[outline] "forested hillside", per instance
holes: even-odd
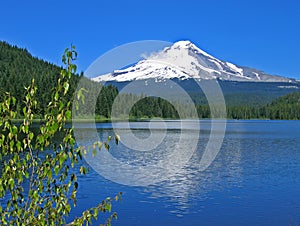
[[[294,93],[288,94],[282,97],[280,97],[271,103],[266,106],[266,114],[272,119],[300,119],[300,92],[296,92]]]
[[[42,117],[46,108],[46,106],[49,102],[51,98],[53,88],[57,86],[57,81],[61,68],[55,65],[34,57],[25,49],[18,48],[17,46],[13,46],[5,42],[0,42],[0,102],[7,91],[8,92],[17,99],[17,111],[20,117],[22,117],[22,112],[25,88],[29,86],[34,77],[37,88],[38,86],[37,94],[37,98],[38,105],[36,110],[35,108],[35,113],[38,117]],[[102,92],[97,101],[98,105],[97,109],[98,113],[108,117],[113,100],[112,97],[116,96],[118,91],[115,87],[109,86],[107,87],[103,87]],[[72,98],[78,82],[82,75],[74,75],[71,80],[70,87],[71,92],[66,98],[70,99]],[[83,77],[88,85],[100,88],[101,87],[99,83],[93,82]]]
[[[24,87],[30,86],[33,77],[38,88],[37,92],[37,96],[39,99],[38,104],[39,102],[38,110],[37,114],[43,114],[43,111],[45,108],[44,104],[47,104],[50,100],[51,91],[57,84],[57,79],[59,75],[61,69],[57,66],[44,61],[34,57],[25,49],[22,49],[15,46],[12,46],[5,42],[0,42],[0,98],[2,98],[5,92],[8,92],[17,99],[18,113],[23,105],[24,95],[25,90]],[[74,84],[76,82],[74,77],[73,82]]]

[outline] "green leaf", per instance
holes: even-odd
[[[94,217],[97,219],[99,212],[98,208],[95,208],[94,211]]]
[[[8,184],[11,190],[13,190],[15,181],[13,181],[15,180],[11,178],[8,180]]]
[[[26,160],[29,161],[31,157],[29,152],[28,154],[27,152],[26,156]]]
[[[57,164],[54,168],[54,172],[56,176],[57,176],[60,170],[60,168]]]
[[[106,142],[104,144],[106,150],[109,150],[110,149],[110,145]]]
[[[72,115],[70,110],[67,110],[65,113],[67,119],[71,119]]]
[[[22,150],[21,149],[21,142],[19,141],[17,141],[16,146],[18,151]]]
[[[59,98],[59,93],[57,91],[55,94],[55,98],[54,98],[56,102]]]
[[[33,193],[33,198],[36,199],[37,199],[38,195],[38,191],[36,190],[34,190]]]
[[[63,163],[64,163],[68,156],[66,156],[68,155],[64,153],[59,159],[59,164],[61,167]]]
[[[100,149],[101,151],[103,144],[102,142],[101,142],[96,143],[98,144],[99,151]]]
[[[62,114],[58,114],[57,116],[57,120],[59,123],[62,119]]]
[[[53,179],[52,178],[52,170],[48,170],[48,171],[47,175],[49,180]]]
[[[34,136],[34,135],[31,131],[29,134],[29,139],[32,140]]]
[[[76,181],[77,179],[75,174],[73,173],[71,176],[71,181]]]
[[[66,205],[66,209],[67,213],[70,213],[71,209],[71,207],[68,203],[68,205]]]
[[[97,154],[97,149],[95,148],[93,148],[92,154],[94,158]]]
[[[111,207],[112,207],[111,203],[106,203],[105,205],[105,209],[109,212],[111,212]]]
[[[68,92],[69,88],[69,83],[65,82],[64,85],[64,90],[65,88],[64,92],[64,95]]]
[[[15,142],[12,140],[10,142],[10,148],[13,149],[14,145]]]

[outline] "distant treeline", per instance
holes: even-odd
[[[264,106],[260,107],[245,107],[240,113],[239,111],[239,107],[235,107],[237,108],[233,111],[233,115],[230,111],[228,115],[230,118],[245,119],[257,118],[278,119],[300,119],[300,92],[294,92],[278,98],[270,103]],[[239,113],[235,115],[234,116],[234,112],[239,112]],[[229,110],[231,109],[230,107]]]
[[[23,88],[30,85],[32,78],[35,78],[35,82],[38,88],[37,102],[40,103],[33,112],[40,118],[44,115],[46,107],[51,98],[51,91],[57,84],[57,79],[60,72],[61,68],[45,61],[32,56],[26,49],[22,49],[4,42],[0,42],[0,102],[7,91],[18,100],[16,107],[20,118],[22,118],[22,112],[25,89]],[[91,110],[95,108],[95,114],[108,119],[115,115],[122,117],[139,118],[150,118],[157,117],[175,119],[175,118],[184,117],[188,118],[192,115],[190,106],[188,104],[178,103],[172,104],[162,98],[139,96],[132,94],[123,94],[119,95],[118,105],[115,106],[113,115],[111,110],[114,102],[119,93],[118,89],[114,86],[104,86],[83,77],[82,73],[73,76],[70,86],[72,91],[66,98],[70,99],[74,97],[74,93],[80,79],[85,85],[86,93],[87,97],[81,111],[82,114],[89,114]],[[281,97],[266,105],[255,105],[252,103],[248,105],[238,105],[228,104],[227,111],[227,117],[233,119],[295,119],[300,119],[300,93],[297,92]],[[211,118],[210,108],[206,102],[202,100],[194,100],[199,119],[200,118]],[[135,103],[131,108],[129,103]],[[101,88],[100,95],[97,94]],[[238,99],[234,102],[239,103]],[[237,96],[232,98],[238,98]]]
[[[300,92],[295,92],[278,98],[269,104],[262,106],[227,106],[227,118],[232,119],[300,119]],[[157,117],[174,119],[179,118],[178,110],[181,114],[181,116],[188,118],[191,116],[190,107],[186,104],[178,103],[174,106],[164,99],[153,97],[147,97],[143,98],[130,94],[122,94],[122,98],[123,104],[119,104],[119,110],[124,109],[124,114],[129,111],[126,109],[127,103],[130,103],[138,99],[141,99],[135,103],[131,109],[129,116],[132,118],[150,118]],[[195,105],[199,118],[211,118],[211,113],[209,105]],[[108,111],[103,115],[106,117],[110,117],[110,112]],[[97,115],[99,112],[95,111]],[[111,109],[109,107],[105,109]]]

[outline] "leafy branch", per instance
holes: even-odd
[[[70,214],[72,206],[76,206],[77,202],[76,196],[78,188],[77,173],[86,174],[88,170],[82,164],[79,168],[79,172],[75,172],[83,157],[83,153],[87,151],[75,146],[75,140],[73,134],[73,128],[69,128],[65,126],[68,121],[72,119],[71,102],[66,96],[70,90],[70,79],[76,72],[77,67],[73,62],[77,59],[76,47],[72,46],[66,49],[62,58],[65,68],[61,70],[57,83],[57,87],[53,90],[51,100],[47,105],[47,107],[43,122],[37,131],[33,126],[34,110],[38,104],[36,99],[37,91],[34,78],[31,85],[25,88],[26,92],[24,101],[23,114],[23,120],[20,125],[16,125],[12,122],[17,116],[16,98],[7,93],[0,105],[0,160],[3,165],[1,170],[0,187],[0,198],[6,198],[8,201],[4,205],[1,201],[0,212],[0,225],[63,225],[67,224],[66,217]],[[68,225],[81,225],[84,223],[90,223],[93,219],[97,219],[100,212],[111,212],[113,200],[118,201],[121,197],[121,192],[113,199],[107,198],[96,207],[90,209],[83,212],[81,217],[75,219]],[[118,216],[114,212],[107,220],[106,225],[110,225],[112,220]],[[55,138],[59,135],[62,136],[61,142],[56,142]],[[84,95],[78,95],[77,101],[83,101]],[[105,148],[108,149],[109,145],[105,142]],[[92,154],[96,153],[94,146]]]

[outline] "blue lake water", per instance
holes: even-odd
[[[116,183],[96,172],[92,169],[87,176],[79,178],[78,206],[72,210],[71,218],[77,215],[86,208],[94,206],[107,196],[112,196],[118,192],[123,192],[123,200],[113,204],[113,210],[118,213],[118,219],[113,221],[113,225],[268,225],[296,225],[300,223],[300,121],[227,121],[225,137],[220,151],[210,166],[204,171],[199,168],[199,164],[210,134],[210,121],[200,121],[200,134],[195,151],[189,161],[174,174],[167,175],[162,181],[144,186],[133,186]],[[132,165],[140,165],[142,174],[143,163],[147,165],[147,161],[159,161],[159,158],[164,158],[164,148],[172,153],[172,148],[167,148],[180,137],[180,121],[167,121],[167,129],[166,142],[162,141],[161,146],[156,147],[156,152],[140,152],[131,150],[122,143],[117,146],[111,142],[110,154],[125,164]],[[129,124],[136,136],[142,139],[150,136],[147,122],[134,122]],[[103,140],[113,134],[112,123],[100,123],[95,125],[99,136]],[[90,137],[90,124],[81,123],[81,129],[88,144]],[[115,167],[111,172],[118,174],[122,173]],[[125,125],[121,123],[113,126],[121,128]],[[188,128],[191,135],[194,133],[192,128]],[[160,131],[159,125],[154,131]],[[103,223],[103,218],[98,221]],[[194,125],[191,120],[190,126]]]

